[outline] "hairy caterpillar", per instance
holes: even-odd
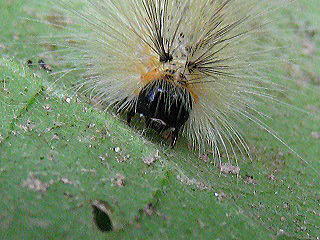
[[[284,89],[269,80],[265,72],[274,68],[280,60],[270,57],[269,52],[278,48],[267,45],[269,40],[264,33],[269,19],[265,17],[275,8],[270,2],[249,0],[130,0],[126,1],[106,0],[78,0],[83,6],[77,6],[71,1],[64,0],[58,3],[58,10],[63,12],[72,20],[66,26],[69,32],[57,40],[57,45],[64,47],[62,64],[74,66],[60,72],[64,76],[74,71],[80,72],[78,88],[85,92],[89,92],[105,106],[114,108],[119,112],[126,112],[128,124],[134,115],[139,114],[144,117],[147,126],[160,132],[171,131],[171,146],[175,145],[179,135],[184,135],[193,147],[201,152],[210,149],[218,159],[224,151],[227,156],[240,154],[244,156],[249,154],[249,147],[241,128],[243,123],[250,122],[282,141],[263,120],[266,114],[258,109],[266,101],[281,104],[276,95]]]

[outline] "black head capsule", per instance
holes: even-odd
[[[139,94],[136,108],[128,112],[128,123],[130,123],[132,117],[137,113],[143,115],[145,119],[147,127],[151,128],[160,133],[169,129],[172,130],[172,140],[171,144],[173,147],[176,143],[179,133],[181,129],[188,119],[192,108],[192,97],[187,89],[175,85],[166,80],[161,79],[153,81],[144,87]]]

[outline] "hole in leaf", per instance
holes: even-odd
[[[106,201],[96,200],[92,202],[91,205],[93,209],[93,219],[95,224],[100,231],[105,232],[113,231],[113,225],[110,217],[112,213],[112,208]]]

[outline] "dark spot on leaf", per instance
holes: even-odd
[[[276,181],[277,179],[275,175],[271,174],[270,174],[266,177],[269,177],[267,178],[273,181]]]
[[[253,185],[257,184],[257,182],[254,178],[253,176],[247,175],[246,175],[244,179],[244,182],[247,184],[253,184]]]
[[[154,215],[156,212],[155,206],[151,203],[149,203],[143,210],[143,213],[144,211],[145,215],[150,216]]]
[[[68,198],[73,198],[74,196],[74,195],[68,192],[65,192],[62,194]]]
[[[52,67],[44,62],[44,60],[40,59],[38,62],[40,69],[42,69],[48,72],[52,72]]]
[[[112,208],[111,207],[106,201],[96,200],[94,201],[93,201],[91,205],[93,209],[93,219],[95,224],[100,231],[105,232],[113,231],[113,225],[110,216],[112,212]]]
[[[33,65],[33,61],[29,59],[28,61],[27,59],[27,66],[31,68]]]

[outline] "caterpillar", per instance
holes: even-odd
[[[120,113],[126,113],[129,125],[134,115],[139,115],[145,119],[146,127],[153,129],[160,133],[166,131],[170,133],[171,146],[175,145],[180,135],[184,136],[193,148],[201,152],[211,150],[219,159],[224,151],[228,155],[248,155],[250,150],[241,127],[243,123],[250,122],[282,141],[263,120],[266,114],[258,109],[266,101],[278,104],[282,102],[275,96],[284,89],[268,79],[266,72],[277,67],[279,60],[270,56],[270,51],[278,48],[268,44],[268,37],[265,33],[268,23],[267,15],[276,7],[269,2],[249,0],[131,0],[124,1],[112,0],[81,0],[82,7],[76,6],[73,1],[64,0],[57,3],[58,9],[70,19],[66,27],[69,32],[61,37],[55,44],[63,47],[63,57],[62,64],[74,66],[61,72],[64,76],[72,72],[78,72],[80,78],[76,88],[89,93],[107,108],[113,108]]]

